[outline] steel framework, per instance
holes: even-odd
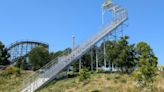
[[[38,46],[43,46],[43,47],[48,49],[49,47],[49,45],[45,43],[41,42],[33,41],[19,41],[21,42],[16,42],[12,44],[8,47],[8,53],[11,55],[9,59],[10,60],[12,64],[19,58],[22,57],[26,57],[30,51],[34,48]]]

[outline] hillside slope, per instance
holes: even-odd
[[[65,79],[57,81],[57,82],[54,81],[50,83],[50,84],[43,88],[38,91],[39,92],[150,92],[147,90],[143,91],[143,89],[138,88],[135,86],[135,82],[134,82],[132,77],[128,75],[124,74],[110,74],[101,73],[97,74],[92,74],[91,79],[88,81],[80,82],[78,81],[78,77]],[[154,92],[164,92],[164,73],[161,73],[157,76],[155,84],[156,85],[156,89],[154,89]]]
[[[28,71],[22,71],[20,75],[10,74],[12,75],[4,76],[2,75],[2,71],[0,71],[0,92],[20,92],[20,87],[22,83],[23,80],[32,74],[32,72]]]
[[[87,81],[79,82],[79,77],[70,78],[62,79],[57,81],[53,81],[43,88],[37,91],[40,92],[150,92],[148,91],[143,91],[143,90],[138,88],[135,86],[135,82],[133,81],[133,77],[125,74],[120,74],[112,73],[114,74],[104,73],[99,73],[97,74],[95,73],[91,75],[91,79]],[[5,76],[0,76],[0,92],[19,92],[22,80],[28,77],[33,72],[24,72],[19,76],[14,76],[16,75],[9,76],[3,77]],[[164,92],[164,72],[162,73],[161,71],[157,77],[155,82],[156,88],[154,92]]]

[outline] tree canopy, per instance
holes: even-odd
[[[8,49],[4,47],[6,46],[1,42],[0,43],[0,65],[6,65],[10,64],[10,61],[8,60],[10,56],[7,50]]]
[[[32,64],[32,69],[34,70],[38,70],[39,69],[50,61],[49,53],[47,49],[41,46],[39,46],[31,50],[30,54],[29,52],[29,58],[31,66]]]
[[[138,61],[138,68],[136,72],[134,73],[136,81],[137,81],[140,86],[148,87],[152,88],[152,87],[154,80],[154,79],[157,74],[157,69],[158,59],[155,55],[152,49],[148,44],[144,42],[141,42],[136,45],[136,49]]]

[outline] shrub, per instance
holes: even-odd
[[[120,75],[116,75],[115,78],[116,79],[120,79],[121,78]]]
[[[109,77],[107,77],[107,80],[111,80],[111,78]]]
[[[79,81],[83,81],[89,79],[90,79],[90,75],[91,75],[87,68],[84,68],[80,70],[80,72]]]
[[[98,69],[98,73],[103,73],[106,72],[102,69]]]
[[[102,91],[95,89],[97,90],[90,91],[93,92],[100,92]]]
[[[119,81],[122,83],[127,83],[127,80],[123,79]]]
[[[118,81],[116,80],[114,80],[114,83],[118,83]]]
[[[20,69],[12,66],[10,66],[6,68],[3,73],[5,75],[10,75],[15,74],[16,75],[20,75]]]
[[[133,75],[135,80],[139,85],[141,87],[148,87],[152,88],[153,84],[153,83],[155,80],[156,74],[157,76],[156,69],[157,71],[156,67],[150,66],[151,65],[147,65],[140,67],[139,70],[134,72]]]
[[[29,69],[29,65],[26,60],[25,58],[19,58],[16,62],[16,67],[21,69],[24,70],[28,70]]]

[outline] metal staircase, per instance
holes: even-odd
[[[21,87],[21,92],[33,92],[40,88],[44,86],[49,82],[55,79],[58,75],[61,72],[65,69],[71,64],[82,56],[87,52],[97,43],[119,26],[123,23],[128,19],[128,15],[127,10],[124,9],[119,6],[112,3],[107,3],[109,4],[104,4],[106,5],[102,7],[104,7],[108,10],[112,12],[112,15],[113,13],[115,17],[113,21],[106,26],[99,32],[94,36],[77,47],[68,55],[60,57],[57,58],[51,61],[43,67],[37,71],[30,77],[26,79],[23,82],[22,89]]]

